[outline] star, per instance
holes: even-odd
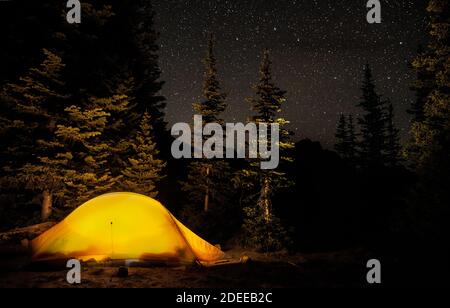
[[[192,0],[179,0],[176,5],[169,1],[154,1],[156,30],[161,34],[160,41],[159,62],[163,73],[161,79],[166,81],[161,93],[167,98],[167,119],[170,125],[176,122],[189,122],[193,115],[192,103],[201,99],[204,66],[202,62],[205,53],[207,33],[214,32],[216,37],[215,53],[217,58],[218,77],[222,89],[228,94],[226,120],[245,122],[250,113],[246,98],[254,94],[251,88],[259,79],[258,71],[262,52],[267,47],[271,52],[274,83],[287,92],[285,113],[297,140],[307,137],[321,142],[326,147],[333,148],[335,126],[339,113],[352,114],[357,118],[360,111],[357,105],[361,95],[360,90],[364,65],[369,62],[373,69],[376,86],[381,95],[388,97],[396,104],[396,119],[406,135],[409,119],[407,112],[409,102],[414,100],[414,93],[410,89],[415,77],[408,65],[414,57],[417,43],[423,41],[426,26],[425,11],[419,6],[415,6],[406,1],[386,6],[383,22],[375,27],[367,24],[365,18],[366,12],[357,1],[282,1],[273,6],[263,1],[234,1],[220,0],[198,1],[192,6]]]

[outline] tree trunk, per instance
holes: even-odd
[[[41,220],[43,221],[47,221],[52,211],[52,195],[50,191],[46,190],[43,193],[43,197],[41,209]]]
[[[263,209],[264,217],[267,223],[270,221],[271,213],[271,209],[270,190],[270,186],[269,181],[266,177],[264,180],[262,191],[262,205]]]
[[[206,189],[204,203],[204,211],[205,213],[208,212],[209,208],[209,187],[210,183],[209,180],[210,168],[209,164],[206,168]]]

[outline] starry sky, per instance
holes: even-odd
[[[262,50],[266,48],[270,49],[273,62],[274,82],[288,93],[283,113],[291,123],[290,128],[295,134],[295,139],[308,138],[319,141],[327,148],[333,147],[336,122],[341,113],[357,115],[361,111],[356,107],[361,93],[362,68],[367,61],[372,66],[378,93],[391,99],[396,109],[396,121],[404,138],[407,134],[409,119],[406,111],[415,94],[409,90],[415,74],[407,66],[415,55],[418,45],[425,42],[426,35],[425,0],[381,0],[382,10],[382,24],[367,24],[367,0],[165,0],[154,1],[156,16],[156,28],[160,33],[160,65],[163,73],[162,78],[166,83],[162,91],[168,100],[167,117],[169,124],[176,122],[190,122],[192,118],[192,103],[201,99],[203,72],[202,60],[206,51],[207,33],[214,32],[217,41],[216,49],[219,77],[223,91],[227,93],[228,108],[224,117],[228,121],[244,121],[251,112],[245,98],[252,95],[251,86],[257,82]]]

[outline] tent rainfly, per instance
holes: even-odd
[[[131,193],[112,193],[97,197],[80,206],[62,221],[36,238],[31,243],[33,261],[49,261],[74,258],[85,261],[93,259],[97,261],[118,260],[132,260],[183,263],[202,262],[215,262],[224,258],[224,253],[192,232],[180,222],[160,203],[153,199],[142,195]]]

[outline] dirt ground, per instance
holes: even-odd
[[[245,255],[250,257],[250,261],[244,264],[224,265],[206,268],[179,266],[181,267],[129,267],[128,277],[122,278],[117,277],[118,267],[82,266],[81,284],[76,286],[69,285],[66,281],[67,270],[46,271],[29,268],[25,257],[0,256],[0,288],[26,287],[41,288],[59,288],[70,287],[93,288],[219,288],[277,288],[318,287],[355,287],[367,285],[366,280],[366,261],[362,251],[354,250],[320,253],[298,254],[263,254],[236,249],[226,253],[236,259]]]

